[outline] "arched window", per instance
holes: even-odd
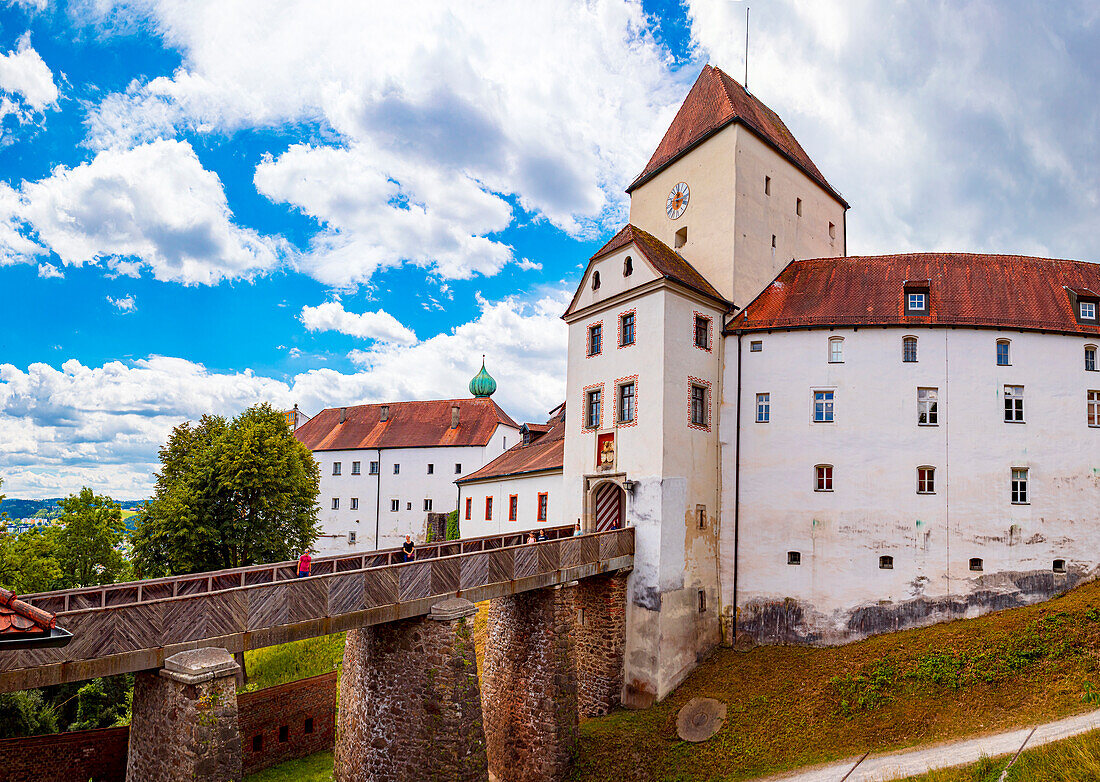
[[[971,558],[969,561],[969,570],[977,572],[983,571],[983,560],[980,558]]]
[[[843,363],[843,343],[844,341],[842,337],[831,337],[829,340],[829,350],[828,359],[829,363]]]
[[[893,569],[894,561],[892,556],[887,555],[879,556],[879,569]]]
[[[996,355],[997,365],[1004,366],[1010,365],[1010,340],[1006,339],[998,339],[996,343]]]
[[[907,336],[903,338],[903,362],[909,363],[913,362],[917,362],[917,337],[913,336]]]
[[[629,256],[627,256],[624,261],[623,272],[624,277],[632,275],[632,258]]]
[[[592,286],[592,290],[598,290],[600,287],[600,274],[598,270],[593,272]]]

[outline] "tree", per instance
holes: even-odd
[[[161,471],[157,474],[153,498],[140,510],[132,538],[134,567],[144,577],[191,573],[290,559],[317,540],[319,470],[310,450],[294,438],[283,415],[264,402],[245,411],[231,422],[220,416],[203,416],[197,425],[187,422],[174,428],[160,454]]]
[[[61,570],[61,588],[68,588],[108,584],[121,579],[128,571],[128,564],[120,549],[126,530],[122,520],[120,506],[107,496],[95,495],[90,488],[84,487],[79,494],[71,495],[60,502],[61,514],[55,532],[57,546],[55,555]]]
[[[35,528],[18,535],[7,530],[7,513],[0,513],[0,585],[19,594],[47,591],[54,588],[61,576],[61,570],[56,558],[56,540],[52,528]],[[0,494],[0,502],[5,496]]]

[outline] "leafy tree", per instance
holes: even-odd
[[[176,427],[160,452],[161,470],[157,475],[154,495],[138,515],[132,539],[134,567],[144,577],[191,573],[289,559],[313,543],[319,532],[317,525],[319,470],[310,450],[294,438],[281,413],[265,403],[252,407],[230,422],[221,416],[203,416],[197,425],[187,422]]]
[[[8,738],[57,732],[57,721],[53,710],[46,703],[42,690],[27,690],[4,693],[0,693],[0,738]]]
[[[62,512],[55,530],[57,547],[55,556],[61,569],[62,579],[60,589],[113,583],[128,574],[128,564],[120,549],[126,529],[121,517],[121,507],[109,497],[96,495],[87,487],[60,502]]]
[[[7,529],[7,513],[0,513],[0,585],[19,594],[47,591],[54,587],[61,575],[60,567],[55,557],[56,543],[51,529],[35,528],[18,536]],[[5,496],[0,494],[0,502]]]

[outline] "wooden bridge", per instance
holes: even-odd
[[[413,562],[401,562],[400,549],[314,559],[311,577],[297,579],[295,561],[23,596],[23,600],[57,615],[58,625],[73,633],[73,640],[64,648],[0,652],[0,693],[162,667],[166,657],[191,649],[214,646],[237,652],[428,614],[433,604],[452,596],[476,602],[569,582],[632,567],[634,550],[633,529],[629,528],[573,537],[571,526],[548,529],[549,541],[526,545],[524,533],[418,545]]]

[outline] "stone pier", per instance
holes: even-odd
[[[617,573],[581,580],[568,589],[571,596],[574,620],[574,656],[578,682],[578,708],[581,715],[587,717],[604,716],[622,702],[627,582],[629,575]]]
[[[553,586],[490,601],[484,670],[485,715],[486,734],[490,770],[500,782],[552,782],[563,779],[570,767],[576,749],[578,722],[576,674],[572,659],[572,601],[565,590]]]
[[[203,648],[180,653],[166,659],[164,669],[136,673],[126,772],[126,782],[239,782],[242,777],[242,760],[236,694],[236,677],[239,667],[229,652],[219,648]]]
[[[471,602],[456,597],[436,604],[429,615],[348,631],[340,687],[334,780],[338,782],[411,782],[415,780],[457,782],[484,782],[487,777],[487,759],[475,650],[469,621],[477,611]]]

